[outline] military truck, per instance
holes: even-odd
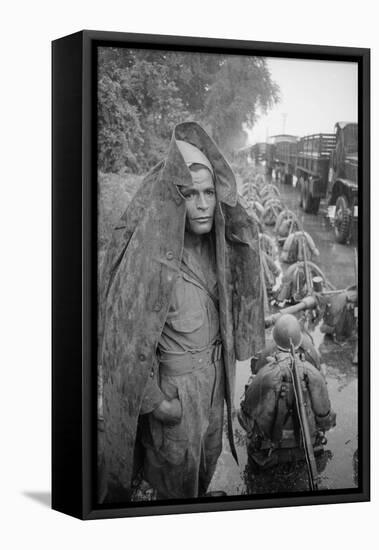
[[[296,165],[298,137],[287,134],[283,134],[279,135],[273,136],[269,138],[272,143],[272,154],[270,160],[270,166],[271,170],[274,170],[275,175],[275,179],[279,180],[281,183],[292,184],[294,174]]]
[[[328,184],[327,195],[329,210],[329,215],[334,224],[334,229],[336,241],[340,243],[345,243],[355,235],[358,217],[358,124],[345,122],[336,123],[336,146],[331,155],[328,179]]]
[[[331,155],[335,148],[336,142],[335,134],[326,134],[321,133],[304,136],[299,140],[296,165],[297,186],[300,192],[300,205],[306,212],[317,214],[321,198],[325,197],[327,192],[329,167]]]
[[[357,201],[358,191],[358,127],[357,123],[339,122],[335,126],[335,134],[316,134],[302,137],[298,144],[298,149],[296,165],[297,186],[300,192],[300,204],[306,212],[317,214],[321,198],[326,198],[328,205],[328,214],[334,228],[336,242],[345,243],[352,237],[354,225],[357,219],[358,211]]]
[[[266,156],[268,148],[268,143],[264,142],[256,142],[252,147],[252,152],[251,156],[255,159],[255,161],[257,164],[261,163],[266,160]]]

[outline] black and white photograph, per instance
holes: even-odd
[[[360,135],[358,62],[256,55],[244,55],[103,45],[97,48],[97,312],[97,431],[96,504],[113,505],[226,501],[231,498],[278,497],[355,490],[360,486],[359,440],[359,306]]]
[[[286,550],[353,550],[374,545],[379,507],[379,413],[376,328],[379,317],[379,254],[374,253],[379,225],[378,105],[379,91],[379,38],[375,2],[278,0],[218,2],[164,0],[143,2],[67,0],[63,3],[23,0],[3,5],[2,60],[2,301],[2,490],[0,547],[8,550],[127,549],[238,550],[250,547]]]

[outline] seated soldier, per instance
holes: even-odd
[[[303,336],[297,319],[289,314],[280,317],[273,328],[273,337],[277,350],[269,362],[264,365],[246,388],[245,393],[238,416],[240,424],[247,431],[249,460],[258,468],[267,468],[282,462],[288,462],[304,458],[293,380],[293,357],[291,351],[291,343],[295,351],[296,366],[299,372],[308,419],[309,430],[315,454],[321,452],[326,441],[324,432],[335,426],[336,414],[332,411],[327,389],[326,381],[322,372],[309,361],[304,359],[304,353],[301,349]]]

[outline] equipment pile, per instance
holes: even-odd
[[[250,178],[245,177],[241,195],[241,201],[249,214],[258,224],[260,235],[261,264],[266,320],[266,328],[273,326],[272,341],[252,359],[251,366],[252,376],[246,386],[238,417],[240,423],[246,432],[249,462],[256,469],[266,469],[281,463],[306,459],[310,490],[317,490],[317,472],[315,457],[322,452],[326,443],[325,432],[335,426],[336,415],[331,408],[325,378],[319,354],[308,331],[319,323],[321,333],[328,334],[336,341],[350,338],[357,331],[357,286],[339,290],[332,285],[316,262],[320,254],[310,234],[305,231],[297,215],[286,207],[277,186],[270,181],[266,183],[264,176],[251,170]],[[357,346],[352,361],[357,364]],[[290,264],[284,272],[282,264]],[[300,315],[300,322],[292,314]]]

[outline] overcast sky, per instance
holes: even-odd
[[[262,115],[253,129],[249,134],[249,142],[265,141],[268,136],[285,133],[301,136],[308,134],[323,132],[333,132],[335,121],[357,121],[358,95],[357,82],[358,74],[358,67],[356,63],[271,58],[267,58],[268,64],[273,80],[279,85],[281,92],[281,101],[266,115]]]

